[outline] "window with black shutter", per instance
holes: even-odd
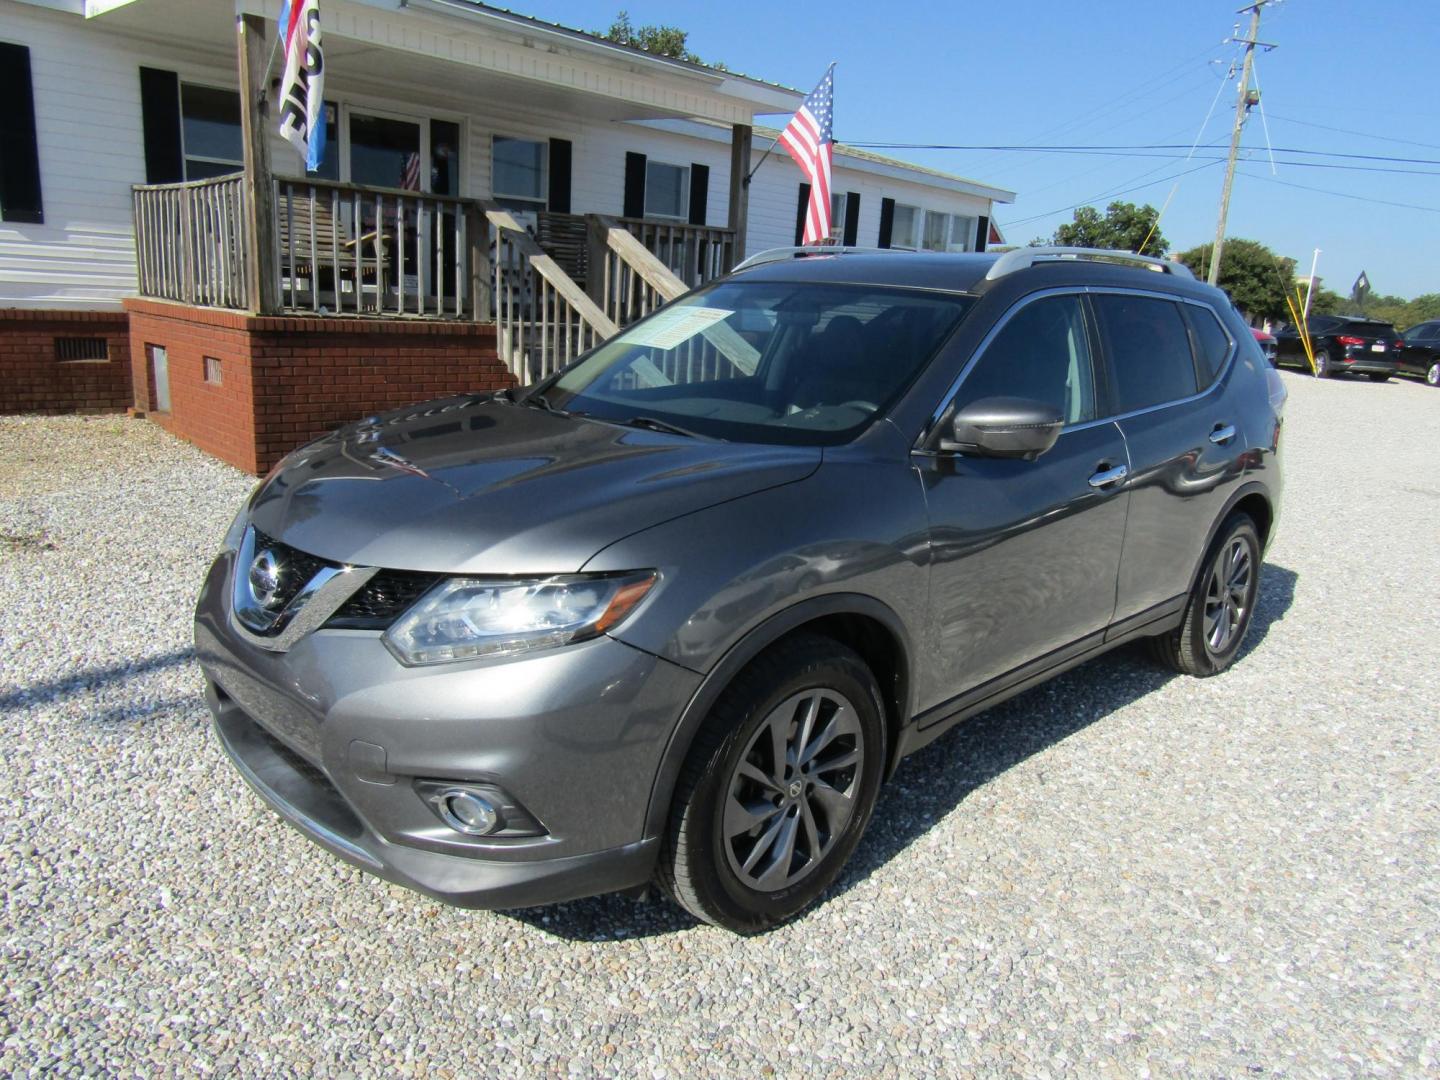
[[[23,45],[0,43],[0,147],[0,221],[21,223],[43,224],[43,208],[29,48]]]

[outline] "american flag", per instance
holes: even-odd
[[[820,243],[829,237],[831,228],[831,185],[833,129],[833,63],[816,88],[808,95],[795,115],[780,135],[780,140],[808,178],[810,191],[802,242],[807,245]]]
[[[402,173],[399,185],[402,189],[420,191],[420,156],[418,152],[412,152],[406,158],[402,167]]]

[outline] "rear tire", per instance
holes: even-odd
[[[743,670],[715,703],[695,740],[678,781],[656,879],[674,901],[698,919],[741,934],[759,933],[795,916],[826,891],[856,846],[872,813],[884,771],[887,743],[882,699],[873,674],[856,652],[830,639],[805,633],[778,643]]]
[[[1383,383],[1387,382],[1392,378],[1391,374],[1385,373],[1370,373],[1369,377],[1372,382]]]
[[[1316,378],[1330,378],[1333,374],[1334,370],[1331,358],[1328,352],[1323,349],[1314,353],[1314,374]]]
[[[1251,622],[1259,585],[1261,548],[1256,524],[1247,514],[1237,513],[1226,519],[1210,549],[1186,605],[1180,627],[1151,639],[1152,652],[1161,663],[1179,673],[1205,678],[1224,671],[1236,658]]]

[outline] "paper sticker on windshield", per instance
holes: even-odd
[[[625,333],[623,340],[628,344],[642,345],[670,350],[735,313],[731,310],[703,307],[677,307],[660,312],[649,319],[642,325]]]

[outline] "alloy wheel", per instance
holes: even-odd
[[[1426,380],[1427,384],[1433,387],[1440,387],[1440,361],[1436,361],[1429,366],[1426,375]]]
[[[1243,628],[1250,611],[1254,568],[1250,547],[1245,538],[1237,536],[1231,539],[1213,563],[1205,600],[1203,629],[1206,643],[1212,654],[1223,654]]]
[[[819,867],[853,818],[858,807],[865,752],[860,719],[853,704],[834,689],[816,688],[791,696],[771,711],[753,735],[730,779],[723,809],[722,841],[730,868],[747,887],[763,892],[776,892],[802,880]]]

